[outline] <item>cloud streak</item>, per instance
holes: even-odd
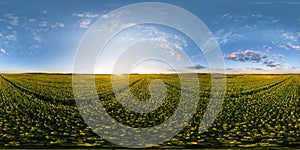
[[[238,13],[240,14],[235,13],[227,12],[229,13],[225,13],[220,16],[222,20],[223,21],[227,22],[230,21],[230,23],[232,26],[236,25],[240,26],[241,24],[246,26],[249,27],[255,28],[259,25],[269,25],[278,24],[280,21],[280,19],[276,17],[272,16],[264,15],[265,14],[251,13]],[[248,23],[251,22],[251,24]],[[241,27],[240,29],[242,29]]]

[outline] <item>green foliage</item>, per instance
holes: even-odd
[[[166,84],[167,94],[161,106],[149,113],[139,113],[126,109],[118,102],[112,89],[111,79],[111,75],[95,75],[96,90],[101,103],[112,117],[122,124],[133,127],[151,127],[162,123],[170,118],[177,107],[182,94],[193,94],[200,97],[196,113],[193,118],[178,135],[159,146],[165,148],[175,147],[180,148],[237,146],[242,147],[271,146],[288,146],[300,144],[300,75],[227,75],[227,86],[224,103],[218,117],[209,129],[203,133],[198,133],[198,128],[210,98],[211,82],[209,75],[199,74],[200,90],[192,91],[181,92],[180,81],[177,75],[129,75],[129,83],[130,91],[135,98],[141,101],[148,100],[151,96],[149,90],[149,86],[152,80],[156,79],[160,79]],[[72,75],[46,74],[6,74],[0,76],[0,147],[16,148],[55,147],[59,146],[64,147],[116,147],[95,134],[84,122],[79,113],[73,96],[72,81]],[[121,75],[116,82],[116,86],[123,86]],[[166,127],[166,129],[172,130],[172,127]],[[110,126],[106,128],[114,128]]]

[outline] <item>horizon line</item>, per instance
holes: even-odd
[[[171,74],[169,75],[180,74],[193,74],[195,73],[194,72],[176,73],[128,73],[119,74],[105,73],[81,73],[63,72],[0,72],[0,74],[53,74],[70,75],[155,75],[153,74],[160,75],[166,75]],[[231,73],[233,72],[227,73],[220,73],[202,72],[196,72],[195,74],[217,74],[234,75],[269,75],[287,75],[291,74],[296,75],[300,75],[300,73],[269,73],[271,72],[265,73]]]

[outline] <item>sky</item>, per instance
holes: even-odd
[[[292,0],[259,0],[250,1],[228,0],[184,0],[163,0],[158,2],[168,3],[183,8],[197,17],[206,25],[213,35],[219,46],[227,73],[300,73],[300,1]],[[126,1],[106,0],[53,0],[49,1],[29,0],[0,0],[0,72],[4,73],[25,72],[72,72],[78,46],[86,33],[99,20],[109,18],[118,21],[118,16],[108,16],[107,13],[124,6],[144,1],[130,0]],[[148,24],[140,25],[133,24],[124,27],[125,30],[113,39],[114,44],[108,44],[106,49],[98,59],[95,69],[95,73],[111,73],[113,70],[122,74],[122,65],[114,69],[114,64],[122,54],[122,46],[129,42],[148,40],[153,45],[145,49],[147,43],[140,42],[126,48],[131,53],[124,53],[130,57],[134,54],[139,56],[160,54],[166,56],[159,59],[146,59],[136,63],[130,68],[133,73],[166,73],[171,72],[175,69],[183,71],[189,71],[206,72],[210,70],[209,66],[200,48],[185,34],[175,29],[161,25]],[[181,60],[190,60],[192,64],[182,63]],[[107,31],[113,27],[106,27]]]

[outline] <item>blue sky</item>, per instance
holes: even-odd
[[[190,0],[183,1],[179,0],[173,1],[158,1],[172,4],[183,8],[189,11],[201,19],[212,32],[222,51],[224,61],[228,73],[300,73],[300,1],[281,1],[271,0],[245,2],[247,1],[229,0],[227,1],[215,0],[204,1]],[[142,1],[106,1],[90,0],[84,1],[80,0],[53,0],[49,1],[27,0],[0,0],[0,72],[72,72],[73,66],[73,62],[78,44],[83,36],[93,24],[107,13],[120,7]],[[201,72],[207,70],[207,65],[202,55],[190,39],[179,33],[163,27],[150,25],[157,33],[156,37],[147,36],[142,38],[156,38],[163,33],[172,35],[164,39],[174,44],[181,42],[178,48],[185,52],[192,60],[195,69]],[[136,71],[144,68],[161,69],[156,67],[165,65],[149,61],[143,65],[137,66]],[[99,73],[106,73],[104,72],[113,66],[99,63],[98,67]],[[167,53],[174,57],[181,57],[176,51],[171,48]],[[129,31],[142,32],[138,27],[128,31],[127,36],[134,37],[134,34],[129,34]],[[105,57],[108,60],[114,57],[114,52]],[[175,38],[175,35],[180,35],[181,39]],[[102,69],[101,65],[110,67]],[[191,68],[191,66],[186,66],[185,69]],[[168,44],[163,46],[170,48]]]

